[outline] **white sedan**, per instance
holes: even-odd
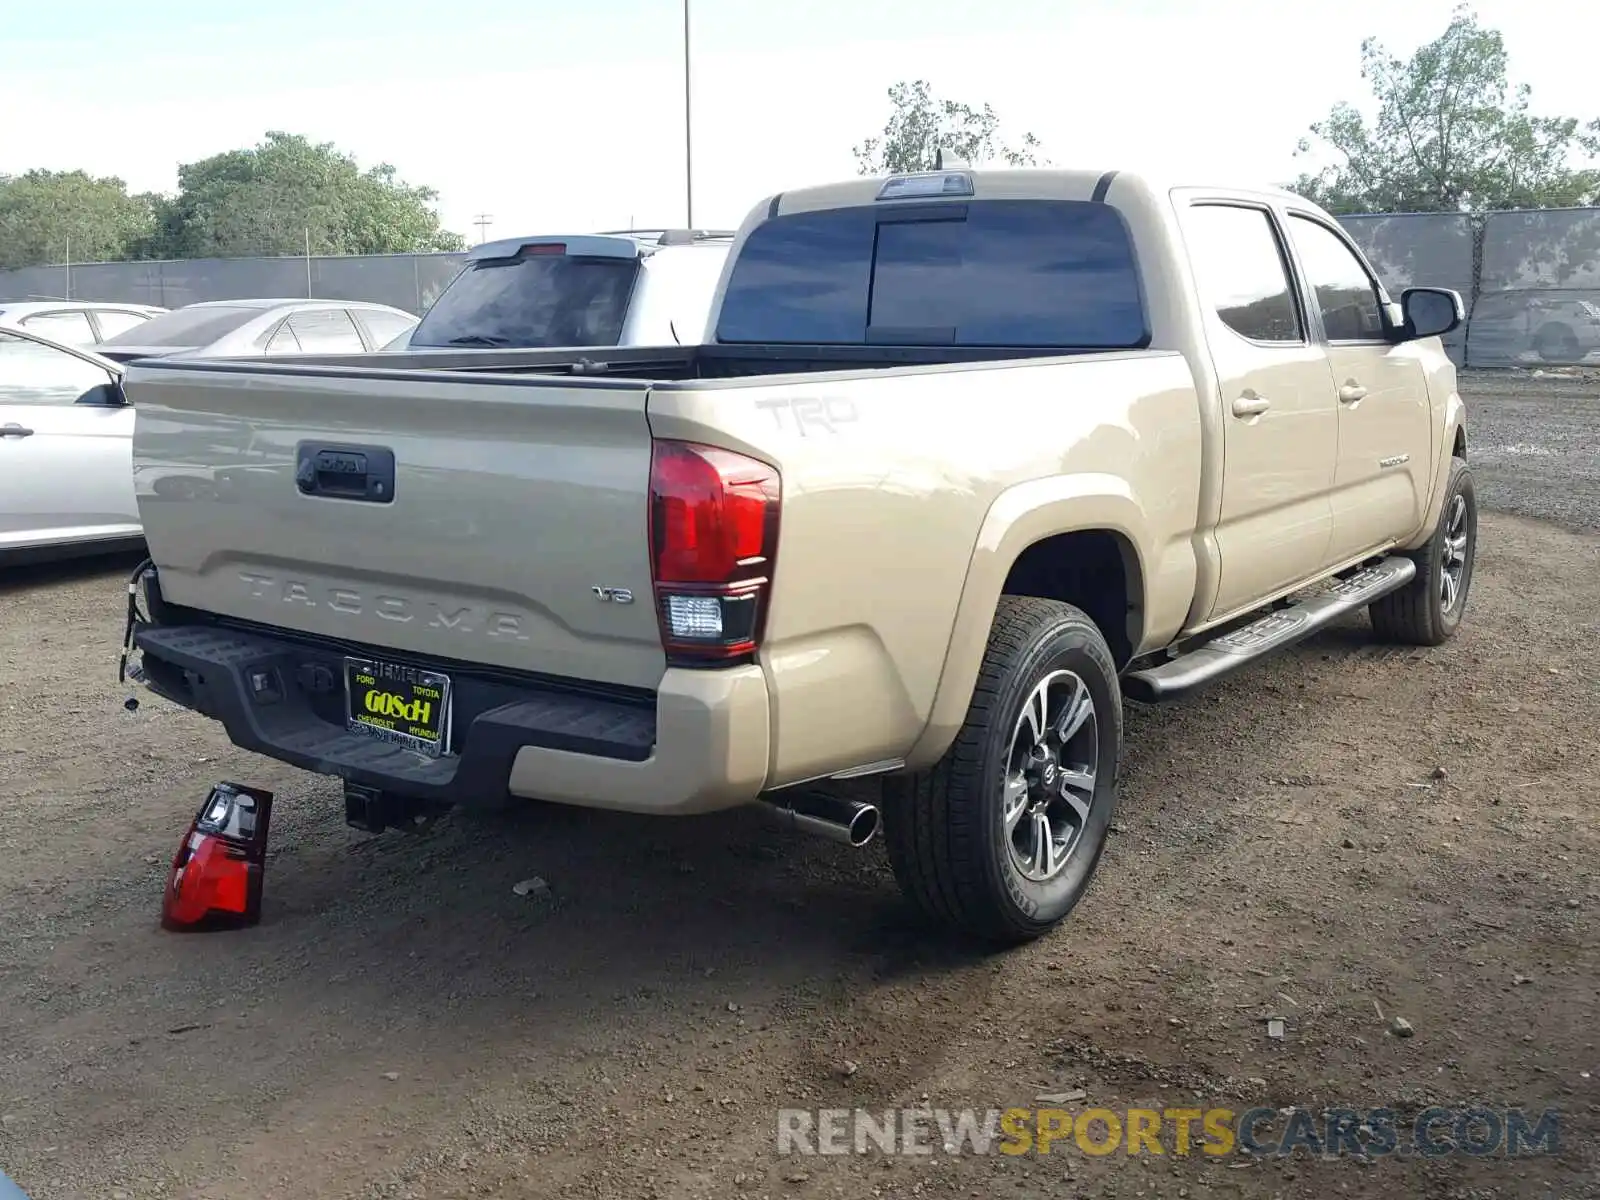
[[[305,299],[242,299],[191,304],[160,315],[94,346],[104,356],[124,362],[141,357],[250,357],[289,354],[360,354],[379,348],[416,326],[418,317],[399,309],[373,302]]]
[[[0,301],[0,328],[20,329],[43,336],[61,344],[76,346],[88,346],[119,335],[169,310],[158,306],[107,301],[34,300],[30,301]]]
[[[0,561],[25,554],[107,550],[135,544],[143,537],[132,478],[131,447],[134,414],[121,393],[121,367],[87,349],[64,345],[19,329],[0,329]]]

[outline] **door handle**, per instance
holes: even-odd
[[[16,423],[9,423],[0,427],[0,437],[14,437],[19,438],[31,436],[36,432],[32,429],[24,427]]]
[[[1350,382],[1340,387],[1338,395],[1341,403],[1354,404],[1364,398],[1368,393],[1366,388],[1354,382]]]
[[[1253,393],[1247,393],[1234,399],[1231,407],[1233,415],[1243,418],[1257,416],[1267,411],[1270,407],[1270,401],[1266,398]]]

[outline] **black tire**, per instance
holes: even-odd
[[[885,841],[895,876],[907,898],[929,918],[986,941],[1014,945],[1035,939],[1062,921],[1083,895],[1101,856],[1114,810],[1122,728],[1121,694],[1114,662],[1103,636],[1085,612],[1061,602],[1008,595],[1001,598],[965,723],[943,758],[926,772],[886,780],[884,800]],[[1005,778],[1024,704],[1052,673],[1066,671],[1078,677],[1057,676],[1069,689],[1081,685],[1092,700],[1097,755],[1092,790],[1084,789],[1088,805],[1058,876],[1038,883],[1027,878],[1016,862],[1004,821]]]
[[[1541,328],[1535,338],[1535,350],[1541,359],[1548,362],[1569,364],[1579,362],[1583,357],[1577,336],[1570,327],[1559,323],[1552,323]]]
[[[1472,474],[1463,458],[1453,458],[1439,522],[1429,542],[1409,555],[1417,565],[1417,574],[1409,585],[1370,604],[1369,612],[1375,634],[1380,640],[1407,645],[1438,646],[1454,635],[1462,619],[1474,572],[1478,518]],[[1459,501],[1462,530],[1466,539],[1452,602],[1445,604],[1444,572],[1452,566],[1446,544]]]

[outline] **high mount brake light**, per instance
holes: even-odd
[[[727,450],[681,441],[655,440],[652,453],[649,518],[655,595],[663,642],[670,661],[705,663],[736,659],[755,652],[762,633],[775,558],[781,493],[780,474],[768,464]]]

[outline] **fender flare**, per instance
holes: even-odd
[[[929,766],[943,755],[965,721],[1005,581],[1014,564],[1029,547],[1049,537],[1076,532],[1105,532],[1116,536],[1123,546],[1131,599],[1142,614],[1147,567],[1141,548],[1147,544],[1148,522],[1126,479],[1100,473],[1077,473],[1028,481],[1007,489],[994,500],[984,517],[971,555],[938,685],[924,730],[905,758],[911,770]],[[1138,649],[1143,630],[1129,629],[1131,644]]]
[[[1408,552],[1418,550],[1431,539],[1441,517],[1455,444],[1458,433],[1464,436],[1466,431],[1465,406],[1458,391],[1452,391],[1445,404],[1443,435],[1439,444],[1432,475],[1430,500],[1421,529],[1410,539],[1402,545],[1401,549]]]

